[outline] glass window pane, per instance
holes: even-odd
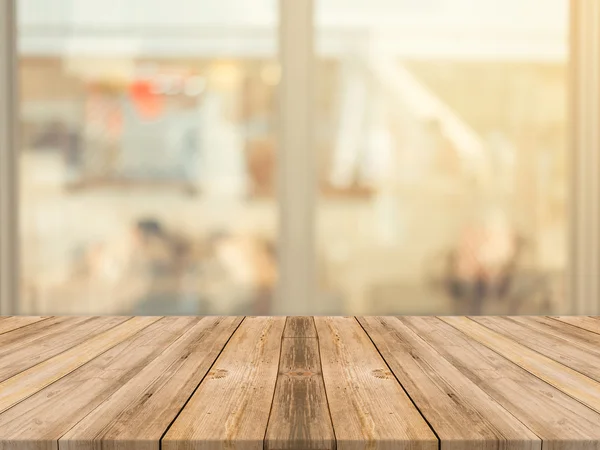
[[[277,0],[242,1],[144,0],[47,0],[20,0],[18,4],[22,130],[21,183],[22,314],[268,314],[277,273],[275,260],[276,208],[273,187],[275,159],[275,99],[279,77],[276,36]]]
[[[564,302],[567,227],[566,176],[568,0],[372,0],[317,0],[318,90],[317,94],[319,174],[318,247],[321,292],[328,301],[336,300],[345,314],[491,314],[562,313],[568,310]]]

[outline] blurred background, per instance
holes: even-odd
[[[277,0],[20,0],[18,13],[21,98],[21,252],[22,290],[19,314],[272,314],[278,277],[278,227],[277,160],[285,150],[278,143],[278,97],[282,68],[278,60],[279,13]],[[316,243],[317,288],[319,312],[330,314],[562,314],[570,311],[564,295],[567,264],[567,149],[568,0],[315,0],[314,30],[315,58],[314,142],[317,159]]]

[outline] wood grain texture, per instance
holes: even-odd
[[[530,327],[551,333],[566,340],[571,344],[592,352],[596,352],[600,353],[600,334],[586,329],[585,327],[580,327],[563,321],[548,317],[540,316],[534,317],[514,317],[515,321],[521,323],[525,323]],[[592,319],[590,316],[589,320],[600,322],[600,320]]]
[[[317,336],[316,329],[314,323],[314,318],[310,316],[309,317],[303,316],[295,316],[293,317],[288,317],[286,321],[286,325],[284,331],[284,337],[287,338],[295,337],[304,338],[316,338]]]
[[[406,390],[408,394],[440,438],[442,450],[497,449],[498,442],[502,442],[505,449],[541,449],[541,441],[537,436],[446,360],[408,327],[397,319],[392,317],[362,317],[358,319],[381,353],[392,371]]]
[[[0,450],[41,450],[58,448],[58,440],[96,408],[108,401],[117,391],[145,368],[187,330],[197,322],[197,318],[175,318],[167,317],[160,320],[153,318],[132,325],[140,330],[136,333],[130,333],[135,329],[130,327],[120,331],[121,338],[118,343],[92,360],[4,412],[0,417]],[[125,338],[125,330],[129,331]]]
[[[127,317],[64,317],[45,320],[0,336],[0,381],[3,381],[80,343],[106,331],[126,321]]]
[[[52,316],[5,316],[0,318],[0,335],[29,325],[37,322],[45,320]]]
[[[211,449],[262,450],[278,373],[278,367],[285,321],[285,317],[247,317],[234,334],[204,380],[189,401],[162,440],[162,450]]]
[[[318,342],[313,318],[289,317],[286,322],[279,366],[279,372],[265,440],[265,450],[335,450],[335,440],[322,375]]]
[[[590,331],[594,333],[600,334],[600,317],[591,316],[552,316],[551,318],[555,320],[560,321],[585,330]]]
[[[158,317],[134,317],[121,324],[94,337],[68,350],[38,364],[0,383],[0,413],[5,411],[12,406],[65,376],[121,342],[134,335],[147,326],[157,321]]]
[[[60,316],[54,316],[42,321],[38,321],[23,327],[15,329],[10,332],[0,335],[0,352],[4,355],[16,352],[20,349],[28,346],[42,337],[43,338],[57,331],[61,333],[73,326],[83,322],[87,319],[82,317]]]
[[[472,317],[474,321],[525,346],[545,356],[600,382],[600,335],[590,334],[598,338],[598,343],[595,347],[583,342],[583,348],[577,343],[566,339],[556,332],[552,333],[553,328],[545,326],[543,322],[539,322],[533,318],[483,317]],[[562,324],[566,327],[576,329],[566,324]]]
[[[600,334],[593,330],[598,318],[534,317],[207,317],[63,317],[23,318],[1,317],[0,342],[0,394],[0,450],[164,450],[339,450],[379,449],[468,450],[600,450]]]
[[[399,319],[429,344],[464,375],[542,439],[543,450],[572,450],[595,449],[600,448],[600,415],[571,397],[536,377],[529,372],[444,322],[434,317],[400,317]]]
[[[323,376],[328,398],[333,425],[339,450],[421,449],[434,450],[438,448],[438,440],[395,378],[366,334],[355,319],[351,317],[314,317],[320,345]]]
[[[109,398],[68,432],[60,440],[61,450],[127,450],[158,449],[161,438],[206,374],[229,339],[242,320],[242,317],[207,317],[197,322],[192,322],[190,327],[151,362],[122,386]]]
[[[600,412],[600,384],[596,381],[523,345],[487,328],[476,322],[466,317],[444,317],[442,320],[506,358],[543,380],[598,412]]]

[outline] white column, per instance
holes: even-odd
[[[280,210],[279,233],[279,283],[273,313],[289,315],[317,314],[315,255],[316,156],[313,141],[313,78],[314,74],[313,23],[313,0],[280,0],[280,28],[279,39],[282,74],[279,94],[280,98],[278,170],[278,194]]]
[[[600,107],[600,2],[596,0],[571,0],[571,45],[570,118],[571,132],[570,151],[572,155],[571,174],[571,211],[570,268],[568,301],[572,306],[572,314],[600,314]]]
[[[16,69],[17,64],[16,53],[16,0],[1,0],[0,5],[0,315],[17,314],[19,275],[18,240],[18,159],[17,128],[18,121],[17,110],[17,95],[18,91]]]

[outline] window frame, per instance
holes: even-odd
[[[279,59],[282,73],[279,89],[279,138],[277,158],[277,192],[279,217],[278,238],[278,259],[279,277],[273,309],[273,314],[298,315],[314,314],[317,307],[316,246],[316,209],[317,159],[313,143],[314,133],[314,69],[315,65],[314,38],[314,0],[279,0]]]
[[[596,315],[600,313],[600,3],[596,0],[570,0],[570,32],[569,129],[570,138],[567,150],[570,157],[570,185],[569,200],[570,206],[569,229],[569,262],[567,270],[569,282],[567,295],[571,300],[571,314]]]
[[[5,0],[0,3],[0,315],[18,314],[19,282],[19,261],[18,226],[19,206],[18,183],[19,179],[18,172],[19,167],[18,160],[18,98],[17,51],[16,0]]]

